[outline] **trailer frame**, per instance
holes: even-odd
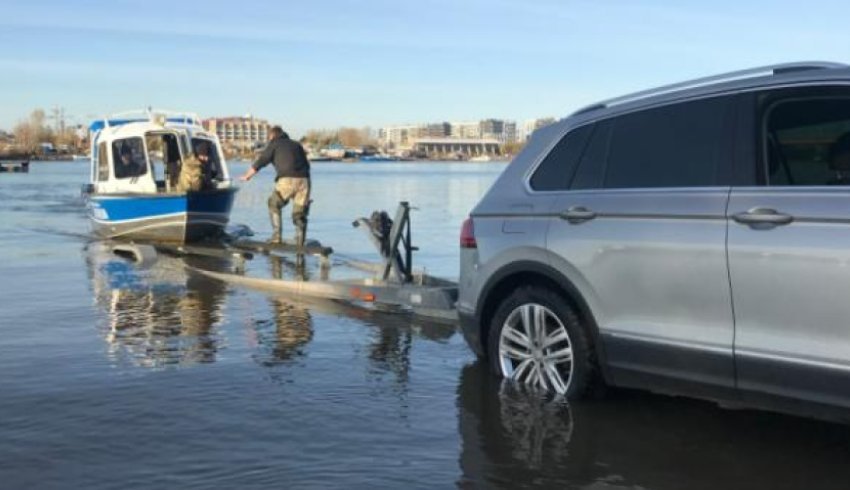
[[[161,253],[228,258],[234,260],[234,273],[226,273],[206,270],[195,266],[185,265],[192,271],[210,278],[254,289],[296,296],[368,304],[380,309],[404,311],[437,320],[454,322],[458,318],[455,308],[458,295],[458,284],[452,281],[432,276],[413,269],[413,254],[420,249],[412,244],[411,211],[415,209],[407,202],[400,202],[388,234],[376,229],[368,218],[359,218],[351,224],[356,227],[363,229],[368,235],[381,257],[379,262],[341,260],[340,265],[374,273],[372,277],[333,280],[328,278],[333,250],[314,240],[301,248],[289,243],[273,244],[242,239],[225,240],[219,245],[205,245],[121,244],[114,247],[115,252],[150,260],[151,251],[142,247],[151,247]],[[319,260],[321,274],[318,280],[249,277],[244,274],[246,261],[253,259],[255,252],[279,259],[295,254],[295,262],[287,261],[286,265],[297,271],[305,266],[305,256],[317,256]]]

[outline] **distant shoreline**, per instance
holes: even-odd
[[[409,164],[416,165],[439,164],[460,164],[479,165],[502,164],[510,163],[510,160],[502,159],[483,162],[479,162],[464,160],[433,160],[424,159],[420,160],[404,160],[380,162],[358,161],[330,161],[322,160],[309,162],[316,165],[337,164],[367,166],[381,166],[390,164]],[[4,156],[0,156],[0,161],[6,162],[27,161],[40,164],[44,163],[57,164],[80,163],[90,164],[90,160],[58,159],[25,159],[8,158]],[[237,159],[232,159],[227,162],[231,164],[251,164],[253,160]]]

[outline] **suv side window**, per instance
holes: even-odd
[[[536,191],[547,191],[566,190],[569,185],[582,154],[593,130],[593,125],[589,124],[571,130],[557,143],[536,169],[529,182],[532,189]]]
[[[850,185],[850,97],[830,96],[812,96],[781,100],[769,106],[765,112],[762,137],[765,175],[769,186],[803,186]]]
[[[730,110],[729,97],[717,97],[645,110],[620,116],[614,120],[603,187],[608,188],[639,188],[715,186],[719,184],[719,169],[720,159],[731,145],[732,134],[729,130]]]
[[[612,124],[610,120],[604,120],[597,123],[594,129],[592,137],[581,159],[581,162],[571,185],[571,189],[579,190],[586,189],[597,189],[601,187],[606,167],[606,162],[610,139]]]

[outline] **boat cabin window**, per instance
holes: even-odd
[[[97,170],[97,181],[107,181],[109,178],[108,151],[107,145],[105,142],[101,142],[98,146],[97,157],[97,161],[98,165]]]
[[[147,168],[144,150],[143,138],[139,137],[135,137],[113,141],[112,146],[115,179],[121,179],[138,177],[147,173]]]

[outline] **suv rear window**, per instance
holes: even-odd
[[[698,187],[718,185],[718,166],[721,155],[730,144],[731,132],[727,130],[729,99],[722,97],[683,103],[628,114],[615,119],[609,147],[604,184],[605,188]]]
[[[536,169],[529,182],[532,189],[538,191],[550,191],[567,189],[592,131],[592,125],[586,125],[574,129],[567,133],[555,146]]]

